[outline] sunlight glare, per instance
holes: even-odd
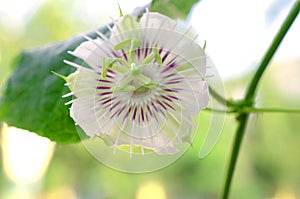
[[[36,182],[41,179],[46,170],[54,151],[55,144],[48,139],[39,136],[31,132],[13,127],[8,127],[5,123],[2,130],[2,141],[3,165],[5,173],[10,180],[17,184],[31,184]]]
[[[147,182],[143,184],[139,187],[137,194],[136,199],[154,199],[152,198],[159,199],[166,199],[167,197],[164,188],[160,183],[156,182]]]

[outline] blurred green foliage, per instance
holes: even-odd
[[[67,101],[60,99],[62,95],[69,90],[64,86],[64,82],[50,72],[55,71],[65,75],[70,74],[74,69],[65,65],[63,59],[72,57],[66,53],[84,40],[80,36],[63,43],[58,43],[33,50],[28,50],[23,52],[15,59],[14,64],[11,63],[10,69],[14,69],[14,72],[8,81],[3,92],[3,96],[0,102],[1,109],[0,112],[0,118],[5,121],[10,125],[28,130],[49,138],[49,139],[63,143],[79,141],[79,138],[75,128],[74,123],[69,116],[68,107],[63,104]],[[24,38],[29,38],[36,44],[59,40],[67,37],[74,32],[77,31],[76,18],[68,17],[71,13],[67,11],[61,12],[66,5],[55,1],[49,1],[40,7],[24,29]]]
[[[199,0],[157,0],[153,0],[152,3],[151,7],[151,11],[156,12],[158,12],[168,16],[172,18],[177,18],[186,19],[191,9],[194,5],[195,4],[199,2]]]
[[[74,71],[74,68],[64,63],[64,59],[74,63],[82,64],[82,60],[70,55],[67,51],[72,51],[85,40],[82,36],[75,36],[69,39],[49,45],[21,52],[15,62],[14,71],[8,80],[3,90],[3,95],[0,99],[0,120],[5,121],[8,125],[34,132],[41,136],[45,137],[60,144],[72,143],[80,141],[78,134],[75,128],[74,122],[69,116],[69,107],[64,104],[71,99],[62,98],[63,95],[69,92],[68,88],[64,86],[65,82],[60,78],[54,75],[51,70],[66,77]],[[67,5],[53,4],[53,2],[48,2],[39,9],[26,28],[34,33],[29,36],[36,39],[36,43],[45,38],[52,38],[55,40],[66,37],[73,28],[74,31],[77,24],[75,18],[73,22],[70,16],[67,21],[63,16],[66,12],[59,11]],[[109,33],[109,29],[104,25],[97,30],[105,35]],[[95,39],[99,37],[94,30],[85,34],[89,37]],[[143,6],[136,11],[136,15],[140,15],[146,10]],[[51,10],[51,15],[47,14],[46,10]],[[60,33],[60,29],[64,31],[65,27],[68,31]]]
[[[211,113],[202,111],[200,123],[201,128],[195,140],[193,147],[177,161],[168,167],[153,173],[135,175],[123,173],[113,170],[101,164],[90,155],[81,144],[57,145],[56,150],[47,172],[42,181],[39,198],[56,199],[72,198],[70,191],[80,199],[116,198],[121,199],[134,198],[142,184],[149,182],[156,182],[162,185],[166,192],[167,198],[176,199],[216,199],[225,175],[225,170],[233,135],[236,125],[234,116],[228,115],[219,141],[211,153],[205,159],[197,159],[198,153],[204,134],[209,127],[208,121]],[[233,184],[231,198],[241,199],[266,198],[295,199],[300,197],[300,177],[299,173],[300,165],[299,145],[300,139],[300,116],[296,114],[273,114],[253,115],[247,131],[238,163]],[[0,82],[4,81],[12,70],[13,59],[22,49],[61,40],[83,31],[85,26],[79,19],[76,23],[76,14],[62,9],[63,1],[48,1],[36,12],[24,27],[18,30],[0,24],[0,51],[1,55],[0,66]],[[291,86],[287,87],[274,86],[283,84],[282,80],[300,82],[297,71],[300,61],[296,59],[295,63],[287,63],[271,66],[267,74],[263,79],[257,100],[259,107],[289,107],[294,108],[299,107],[300,96],[296,85],[296,90],[291,90]],[[248,77],[242,77],[225,83],[227,95],[233,97],[240,96],[246,85]],[[2,159],[0,154],[0,198],[14,186],[5,176],[2,166]],[[282,78],[282,69],[292,71]]]

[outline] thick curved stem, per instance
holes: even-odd
[[[294,4],[287,17],[274,38],[271,44],[259,65],[257,70],[251,81],[245,96],[244,101],[248,107],[252,107],[254,103],[254,99],[257,87],[259,82],[269,63],[276,51],[279,45],[282,41],[289,28],[290,28],[293,22],[296,18],[299,12],[300,8],[300,1],[297,0]],[[229,164],[227,170],[227,174],[226,178],[220,198],[224,199],[228,198],[232,180],[242,141],[243,137],[245,133],[247,124],[249,117],[249,113],[241,113],[238,118],[239,124],[235,136],[230,159]]]

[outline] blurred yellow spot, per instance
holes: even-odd
[[[281,190],[277,192],[273,199],[297,199],[295,193],[291,190]]]
[[[74,190],[68,187],[60,187],[60,188],[53,190],[48,193],[45,193],[41,195],[39,199],[77,199],[77,198],[76,194]]]
[[[152,198],[159,199],[167,199],[165,191],[163,187],[160,183],[156,182],[148,182],[143,184],[138,188],[136,199],[154,199]]]
[[[12,127],[9,127],[5,124],[3,124],[2,132],[1,141],[3,160],[3,165],[5,173],[10,180],[19,185],[25,185],[37,183],[42,177],[47,169],[49,163],[51,159],[52,155],[54,151],[54,143],[47,139],[39,136],[34,133],[29,132],[25,130]]]

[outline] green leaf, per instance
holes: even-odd
[[[186,19],[186,18],[190,12],[190,11],[194,4],[198,3],[200,1],[198,0],[153,0],[151,4],[151,11],[160,13],[168,16],[172,18],[177,18]]]
[[[65,81],[52,73],[51,71],[67,76],[75,70],[62,61],[65,59],[75,62],[82,62],[66,52],[74,49],[85,40],[82,36],[77,36],[66,41],[35,49],[22,52],[17,59],[14,72],[7,82],[4,90],[2,99],[0,101],[0,120],[5,122],[9,125],[28,130],[50,139],[59,143],[69,143],[76,142],[80,140],[75,127],[74,122],[69,115],[69,107],[64,104],[71,99],[63,99],[61,96],[71,91],[64,85]],[[100,28],[102,33],[108,32],[108,28]],[[88,35],[93,38],[96,38],[96,33],[92,33]]]
[[[81,60],[67,53],[68,51],[72,51],[85,40],[82,36],[77,36],[68,40],[43,47],[25,51],[20,54],[14,63],[14,72],[7,81],[0,100],[0,121],[4,121],[9,125],[28,130],[36,133],[41,136],[46,137],[53,141],[63,144],[80,141],[74,122],[70,117],[69,110],[70,106],[64,104],[72,99],[70,97],[66,99],[61,97],[71,91],[64,85],[65,81],[52,73],[54,72],[66,77],[76,70],[63,62],[66,60],[81,64]],[[137,17],[144,13],[147,6],[135,9],[133,15]],[[108,36],[109,30],[104,26],[98,31]],[[96,32],[86,33],[86,35],[94,40],[97,36]]]

